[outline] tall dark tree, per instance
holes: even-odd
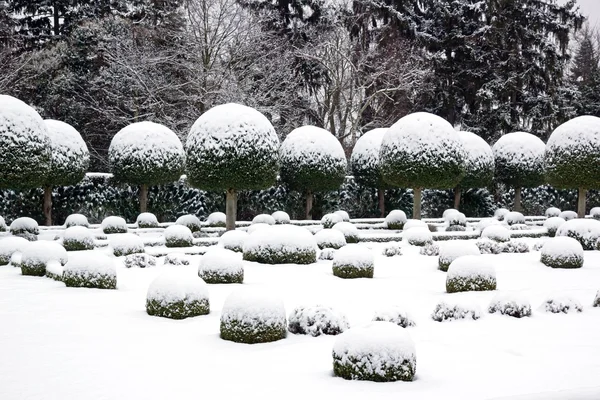
[[[600,116],[600,32],[596,32],[586,24],[576,38],[577,44],[570,73],[570,81],[576,91],[576,111],[578,115],[587,115]]]

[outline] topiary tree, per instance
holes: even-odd
[[[346,173],[347,163],[344,151],[339,141],[329,132],[324,129],[313,126],[303,126],[292,131],[283,142],[280,149],[281,170],[280,174],[281,180],[289,185],[290,189],[304,193],[306,198],[306,208],[305,219],[312,219],[313,194],[316,192],[337,190],[343,182]]]
[[[464,175],[464,152],[462,142],[458,133],[449,123],[442,118],[428,113],[419,112],[405,116],[398,121],[388,130],[383,139],[380,151],[380,163],[383,176],[385,181],[392,185],[400,187],[413,188],[414,197],[413,218],[420,219],[421,209],[421,192],[423,188],[442,189],[456,187]]]
[[[514,207],[515,211],[522,212],[521,201],[521,188],[526,187],[535,187],[541,185],[544,181],[544,156],[545,146],[541,139],[531,134],[524,132],[513,132],[503,136],[496,142],[492,148],[495,160],[495,179],[499,182],[514,188],[515,192]]]
[[[491,148],[483,138],[471,132],[461,131],[459,135],[465,151],[465,174],[461,181],[454,189],[454,208],[458,210],[460,205],[461,195],[461,189],[489,187],[493,180],[495,167],[494,154]]]
[[[350,160],[350,167],[353,175],[357,183],[369,187],[376,188],[378,191],[379,208],[381,217],[385,217],[385,189],[389,186],[383,178],[381,171],[379,159],[379,154],[383,138],[388,129],[386,128],[379,128],[368,131],[360,137],[354,146]]]
[[[175,133],[165,126],[148,121],[131,124],[120,130],[113,138],[110,145],[108,154],[111,171],[116,181],[123,182],[140,186],[139,196],[140,208],[141,213],[147,212],[148,186],[168,183],[178,180],[183,172],[185,163],[185,154],[181,142]]]
[[[205,190],[226,190],[226,230],[235,230],[237,207],[237,194],[239,190],[255,190],[267,188],[275,184],[279,167],[278,158],[279,140],[272,125],[266,117],[255,109],[232,103],[214,107],[203,114],[193,125],[186,141],[187,163],[187,176],[190,184]]]
[[[600,118],[593,116],[581,116],[564,123],[554,130],[549,139],[545,149],[544,158],[547,182],[558,188],[578,188],[578,201],[577,210],[579,218],[584,218],[586,214],[586,190],[600,188]]]
[[[44,120],[50,138],[51,146],[51,155],[50,168],[45,178],[44,191],[43,210],[45,218],[45,224],[48,226],[52,225],[52,192],[53,186],[68,186],[77,184],[84,178],[89,166],[89,152],[87,147],[79,132],[69,124],[55,120]]]

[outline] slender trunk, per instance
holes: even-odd
[[[312,218],[313,199],[313,195],[312,191],[308,190],[306,193],[306,202],[305,219],[307,220],[311,220]]]
[[[422,189],[420,188],[414,188],[413,191],[413,219],[421,219],[421,193]]]
[[[454,209],[459,210],[461,198],[461,189],[458,187],[457,186],[454,190]]]
[[[578,217],[581,218],[585,218],[586,212],[586,189],[582,188],[578,188],[578,203],[577,207]]]
[[[514,207],[514,211],[521,212],[522,212],[521,199],[521,187],[516,187],[515,190]]]
[[[233,189],[228,189],[226,193],[226,229],[227,231],[231,230],[235,230],[235,226],[237,210],[237,192]]]
[[[140,212],[142,213],[147,212],[148,192],[148,185],[144,184],[142,185],[141,185],[139,190],[139,194]]]
[[[381,218],[384,218],[385,216],[385,193],[384,189],[380,189],[382,188],[378,189],[378,197],[380,214]]]
[[[54,26],[53,27],[54,35],[57,36],[60,34],[59,17],[59,12],[56,0],[54,0],[53,3],[53,22]]]
[[[47,186],[45,187],[44,187],[43,210],[44,215],[45,219],[45,225],[47,226],[51,226],[52,224],[52,188],[51,186]]]

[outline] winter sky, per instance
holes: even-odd
[[[583,14],[589,17],[590,22],[593,26],[600,27],[600,0],[578,0],[577,3],[578,3]]]

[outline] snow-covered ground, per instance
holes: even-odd
[[[403,255],[388,258],[381,255],[386,243],[367,243],[375,256],[375,279],[345,280],[332,276],[332,261],[320,261],[316,264],[267,266],[246,262],[244,285],[271,291],[282,297],[288,314],[297,306],[327,305],[346,315],[352,327],[367,324],[377,311],[397,305],[407,310],[417,326],[406,328],[415,343],[417,359],[416,378],[413,382],[380,383],[348,381],[332,376],[332,350],[336,336],[315,337],[289,334],[287,338],[273,343],[248,345],[219,339],[219,317],[226,297],[240,285],[209,285],[211,314],[178,321],[146,315],[145,307],[146,293],[151,282],[165,270],[195,278],[200,255],[191,256],[190,266],[163,266],[126,269],[117,258],[118,291],[66,287],[63,283],[44,278],[21,276],[19,268],[0,266],[0,400],[173,399],[357,399],[517,399],[521,400],[600,399],[600,308],[590,307],[600,286],[600,252],[587,251],[582,269],[564,270],[549,269],[539,262],[540,252],[480,256],[495,266],[498,291],[445,294],[446,273],[438,270],[437,257],[418,256],[418,248],[403,245]],[[441,300],[466,302],[482,308],[482,318],[475,321],[434,322],[429,315]],[[531,303],[533,316],[519,319],[486,312],[490,302],[499,292],[517,294]],[[552,295],[571,296],[583,304],[583,313],[549,314],[539,308]],[[93,250],[111,255],[109,248]],[[532,244],[543,239],[523,239]]]

